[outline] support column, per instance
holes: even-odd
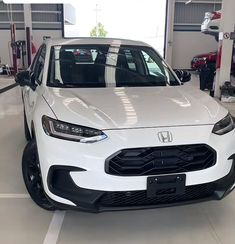
[[[166,15],[167,13],[166,19],[167,23],[166,24],[165,49],[165,58],[167,62],[171,67],[172,63],[172,58],[173,42],[174,26],[174,22],[175,4],[175,0],[167,0],[167,8]]]
[[[221,57],[221,61],[220,68],[218,68],[216,74],[215,91],[215,95],[218,99],[219,98],[221,94],[220,88],[224,83],[226,81],[230,81],[231,79],[230,75],[231,71],[232,54],[233,50],[233,40],[230,39],[230,32],[234,32],[235,26],[235,19],[234,15],[235,11],[235,1],[233,0],[223,0],[222,3],[222,16],[220,24],[220,33],[219,50],[221,49],[222,53]]]
[[[15,44],[16,38],[16,33],[15,33],[16,31],[15,24],[11,24],[10,28],[11,34],[11,44],[12,50],[13,66],[13,75],[16,75],[17,71],[18,73],[17,62],[17,49]]]
[[[31,5],[29,4],[24,4],[24,20],[25,24],[26,40],[26,46],[27,56],[28,66],[30,66],[32,58],[32,20],[31,9]]]

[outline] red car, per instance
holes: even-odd
[[[196,56],[192,59],[191,64],[191,69],[195,71],[200,71],[201,68],[204,64],[205,66],[205,63],[209,61],[210,62],[216,62],[217,56],[217,52],[209,52],[211,53],[201,54]]]
[[[207,62],[214,63],[212,62],[216,63],[217,57],[217,52],[212,52],[205,54],[201,54],[194,57],[191,62],[191,69],[195,71],[200,71],[203,65]],[[235,59],[234,57],[231,66],[231,71],[235,76]],[[235,49],[234,52],[235,54]]]
[[[83,49],[77,49],[73,51],[73,53],[75,57],[76,62],[93,62],[92,53],[90,51]]]

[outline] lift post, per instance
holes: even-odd
[[[16,37],[15,37],[16,35],[16,31],[15,24],[11,24],[10,26],[11,38],[11,42],[12,54],[13,68],[13,72],[12,72],[14,76],[17,72],[17,48],[15,44]]]
[[[231,35],[234,31],[235,23],[234,12],[235,14],[235,1],[233,0],[223,0],[222,3],[222,16],[220,26],[219,42],[218,53],[221,51],[221,62],[218,68],[217,69],[215,83],[215,96],[220,99],[221,93],[220,87],[227,81],[231,81],[231,65],[233,49],[233,39]]]
[[[32,20],[31,9],[31,5],[29,4],[24,4],[24,17],[25,23],[26,41],[27,58],[28,66],[32,65],[31,64],[32,58]]]

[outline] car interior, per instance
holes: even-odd
[[[149,86],[153,85],[158,86],[166,86],[166,76],[160,72],[160,69],[156,70],[150,71],[147,62],[141,53],[142,52],[135,52],[128,50],[120,49],[118,55],[115,53],[106,52],[98,49],[93,61],[88,63],[86,58],[83,62],[81,58],[78,63],[77,59],[72,51],[64,49],[60,50],[60,71],[62,80],[64,85],[75,85],[79,87],[106,87],[106,83],[110,82],[105,76],[106,70],[112,70],[111,74],[115,74],[115,78],[116,84],[114,85],[118,87],[127,86]],[[115,59],[116,57],[116,64],[109,64],[108,59]],[[129,56],[133,54],[133,56]]]

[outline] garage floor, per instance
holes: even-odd
[[[96,214],[92,214],[81,212],[68,211],[48,212],[37,207],[31,200],[26,192],[23,182],[21,172],[21,158],[23,149],[26,143],[23,133],[23,118],[20,88],[16,87],[6,92],[0,94],[0,123],[1,127],[0,134],[0,243],[9,244],[24,244],[28,243],[41,244],[51,244],[56,243],[61,244],[80,243],[111,244],[121,243],[125,244],[129,243],[138,244],[149,243],[172,244],[192,244],[205,243],[210,244],[215,243],[234,244],[235,236],[234,228],[235,224],[235,191],[222,201],[217,201],[184,206],[150,210],[115,212]],[[191,84],[197,85],[196,77]],[[235,109],[235,105],[230,105],[231,108]]]

